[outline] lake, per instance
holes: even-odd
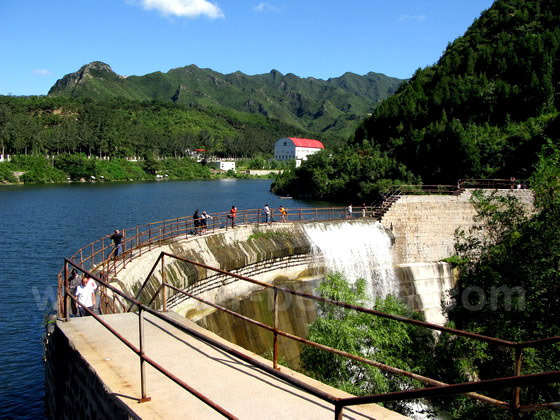
[[[39,186],[0,186],[0,338],[2,345],[0,356],[0,418],[44,418],[46,414],[44,401],[43,339],[45,315],[51,310],[56,298],[57,275],[63,264],[64,257],[68,257],[80,248],[110,233],[117,228],[129,228],[146,223],[192,215],[196,209],[210,213],[227,211],[235,204],[239,210],[261,208],[267,203],[272,209],[282,205],[289,208],[326,206],[330,203],[280,199],[269,191],[272,180],[248,180],[223,179],[208,181],[175,181],[132,183],[71,184]]]

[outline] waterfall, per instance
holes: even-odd
[[[373,222],[368,220],[336,223],[312,223],[304,225],[304,230],[309,238],[312,245],[313,252],[323,256],[326,272],[341,272],[351,284],[360,278],[365,279],[368,295],[373,299],[379,297],[383,298],[390,294],[397,295],[398,291],[398,281],[393,266],[391,251],[391,239],[383,226],[378,222]]]

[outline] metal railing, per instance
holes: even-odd
[[[147,305],[125,294],[91,273],[84,272],[128,302],[131,310],[134,306],[138,310],[140,334],[140,346],[137,348],[111,327],[100,317],[88,310],[91,315],[139,356],[141,364],[141,401],[148,401],[143,364],[148,363],[189,392],[228,418],[235,418],[231,413],[209,400],[193,388],[176,377],[144,353],[143,346],[143,312],[148,312],[179,329],[219,348],[305,391],[334,405],[335,419],[342,419],[344,407],[355,405],[393,401],[397,400],[404,401],[414,399],[463,394],[485,403],[511,411],[514,416],[521,412],[540,410],[557,407],[559,403],[555,402],[533,405],[521,405],[520,396],[520,387],[552,382],[560,382],[560,370],[535,374],[521,375],[523,349],[555,344],[560,342],[560,337],[553,337],[526,342],[513,342],[394,315],[389,314],[366,308],[272,285],[201,263],[167,253],[161,252],[145,282],[145,284],[160,265],[162,272],[162,282]],[[280,328],[278,302],[279,293],[286,293],[368,314],[372,316],[385,318],[467,338],[511,349],[514,353],[514,376],[457,384],[451,384],[400,369],[311,341],[284,331]],[[312,346],[372,366],[390,373],[404,376],[426,384],[430,387],[390,393],[356,397],[340,398],[298,380],[280,371],[278,364],[279,355],[278,344],[279,336],[307,345]],[[265,364],[177,322],[150,306],[156,297],[161,293],[162,311],[166,312],[167,289],[186,296],[273,333],[272,368]],[[269,325],[233,311],[165,282],[165,258],[170,258],[242,281],[248,282],[264,288],[272,289],[274,293],[274,324]],[[513,388],[512,401],[508,403],[477,393],[485,389]],[[81,306],[70,292],[68,281],[66,282],[65,317],[69,321],[70,299]],[[65,273],[67,274],[69,264],[80,270],[82,268],[65,259]]]
[[[85,269],[95,271],[108,280],[113,277],[131,261],[146,252],[165,244],[199,235],[201,231],[201,227],[196,227],[191,215],[149,223],[122,230],[123,235],[122,254],[117,258],[112,257],[114,251],[109,234],[100,239],[81,248],[71,256],[70,260]],[[456,194],[466,188],[513,188],[513,181],[504,179],[469,179],[458,181],[456,185],[396,185],[388,188],[367,210],[367,216],[381,219],[396,199],[402,195],[425,194]],[[212,213],[207,221],[207,232],[225,231],[239,225],[261,225],[266,223],[263,209],[239,210],[233,224],[228,212]],[[326,221],[347,218],[347,207],[322,207],[320,208],[304,208],[288,209],[287,222],[301,222]],[[106,308],[126,307],[120,298],[113,296],[103,295],[102,300]],[[63,277],[61,270],[58,277],[58,302],[62,301]],[[271,208],[271,218],[274,223],[283,221],[278,209]],[[359,217],[361,209],[357,206],[353,217]],[[515,181],[521,182],[526,186],[526,181]],[[57,312],[61,313],[60,304]]]
[[[460,394],[464,394],[488,404],[510,410],[513,414],[557,407],[559,402],[521,406],[520,401],[520,387],[549,382],[559,382],[560,370],[529,375],[521,375],[523,349],[553,344],[560,342],[560,336],[527,342],[517,343],[396,316],[271,285],[200,263],[162,252],[153,267],[136,297],[128,296],[109,284],[109,275],[114,273],[147,250],[181,239],[199,235],[191,216],[147,224],[125,231],[124,254],[117,259],[109,257],[107,252],[113,250],[107,245],[109,235],[77,251],[71,259],[65,259],[64,269],[59,275],[59,316],[70,320],[71,303],[83,307],[70,291],[68,267],[71,266],[95,279],[104,291],[112,291],[111,298],[106,292],[101,295],[100,309],[102,313],[119,312],[138,308],[140,336],[140,344],[137,348],[111,327],[99,316],[86,308],[85,310],[138,355],[141,363],[141,401],[147,401],[144,371],[144,363],[148,363],[189,392],[228,418],[236,417],[217,405],[159,365],[143,352],[143,312],[148,312],[183,331],[220,348],[334,405],[336,418],[342,418],[343,407],[359,404]],[[450,384],[392,367],[298,337],[280,329],[278,323],[278,292],[287,293],[382,317],[509,348],[514,351],[514,368],[515,376],[460,384]],[[394,374],[403,375],[429,385],[428,389],[418,389],[385,394],[345,398],[335,397],[280,372],[278,366],[278,340],[279,336],[328,351],[378,368]],[[157,295],[161,292],[162,310],[166,311],[167,289],[201,302],[273,333],[273,368],[209,338],[179,323],[150,307]],[[274,290],[274,325],[270,326],[227,309],[165,282],[164,257],[172,258],[234,278]],[[207,231],[227,230],[239,225],[263,225],[265,218],[262,209],[240,211],[233,224],[227,213],[216,213],[208,220]],[[294,222],[326,221],[347,218],[346,207],[288,209],[287,221]],[[157,268],[158,264],[162,264],[162,282],[147,306],[137,300],[145,285]],[[483,389],[514,387],[512,402],[508,403],[477,393]],[[431,190],[431,186],[398,186],[389,191],[382,201],[392,203],[391,197],[417,191],[421,193]],[[436,186],[441,193],[452,193],[453,186]],[[271,209],[273,222],[280,222],[280,213],[275,209]],[[381,206],[371,208],[368,216],[378,217]],[[496,188],[498,184],[493,182],[490,188]]]
[[[173,243],[175,241],[199,236],[204,233],[211,233],[228,230],[236,227],[251,225],[255,226],[266,225],[266,218],[263,209],[238,210],[235,219],[231,219],[229,212],[222,212],[209,214],[210,218],[206,219],[206,227],[204,232],[201,226],[196,226],[192,216],[188,216],[160,221],[137,226],[133,228],[123,229],[122,253],[119,257],[114,257],[114,248],[111,244],[110,234],[81,248],[68,259],[86,270],[95,271],[101,277],[109,281],[113,278],[133,260],[156,248]],[[288,213],[285,217],[287,222],[305,222],[328,221],[347,218],[346,207],[323,207],[319,208],[287,208]],[[118,296],[105,294],[105,288],[101,287],[101,298],[104,307],[115,313],[117,307],[123,308],[127,307]],[[64,278],[62,269],[58,276],[58,300],[59,304],[58,313],[62,312],[61,306]],[[271,220],[273,224],[283,223],[279,209],[271,208]],[[375,209],[368,210],[368,216],[376,216]],[[357,212],[353,217],[357,218],[361,216]]]

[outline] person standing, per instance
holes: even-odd
[[[233,205],[231,208],[230,213],[228,216],[229,219],[231,219],[231,227],[234,228],[234,224],[237,212],[237,210],[236,206]]]
[[[352,204],[351,204],[349,205],[348,205],[347,209],[347,213],[346,218],[352,218]]]
[[[264,209],[263,207],[264,211],[267,225],[268,224],[271,224],[271,212],[269,207],[268,204],[265,204]]]
[[[361,207],[362,211],[362,217],[365,218],[366,216],[366,204],[364,203],[363,202]]]
[[[204,234],[207,233],[207,229],[208,219],[209,219],[213,218],[205,211],[202,212],[201,221],[201,228],[202,232],[200,233]]]
[[[113,241],[114,245],[113,256],[116,257],[120,256],[122,254],[123,246],[122,242],[124,235],[117,229],[113,232],[115,233],[109,237]]]
[[[76,291],[76,297],[81,305],[78,305],[78,310],[79,316],[85,316],[90,315],[84,308],[84,306],[91,311],[93,311],[93,309],[95,298],[95,287],[94,289],[95,282],[88,276],[84,274],[82,278],[82,282],[77,286]]]
[[[201,221],[201,220],[198,209],[196,209],[193,215],[194,230],[196,235],[198,235],[200,231]]]
[[[282,222],[287,222],[287,210],[281,205],[279,208],[279,210],[281,217]]]

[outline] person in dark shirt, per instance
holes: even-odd
[[[199,210],[197,208],[193,215],[194,226],[195,234],[199,235],[201,223],[201,218],[199,214]]]
[[[123,243],[122,245],[123,234],[117,229],[113,232],[115,233],[109,237],[113,241],[114,245],[113,255],[116,257],[120,256],[122,253],[122,249]]]

